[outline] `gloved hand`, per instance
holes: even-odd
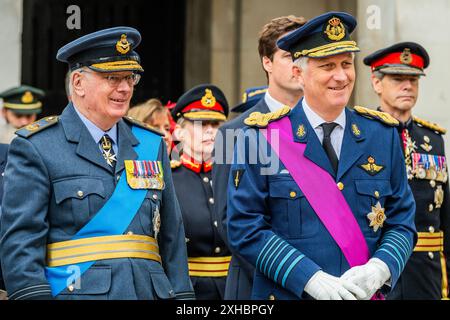
[[[338,278],[331,275],[322,271],[317,271],[311,278],[307,283],[304,289],[304,291],[317,300],[352,300],[363,299],[366,295],[365,291],[360,288],[349,281]]]
[[[345,272],[341,277],[342,280],[348,281],[359,287],[365,291],[366,295],[363,299],[368,300],[390,279],[391,275],[390,271],[387,265],[381,260],[377,258],[371,258],[366,264],[359,266],[354,267]]]

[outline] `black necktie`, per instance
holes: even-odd
[[[325,151],[331,163],[333,169],[335,173],[337,173],[338,165],[338,159],[334,149],[331,142],[331,137],[330,137],[332,132],[337,125],[337,123],[332,122],[330,123],[325,123],[321,124],[324,133],[323,142],[322,144]]]
[[[112,139],[106,134],[101,138],[100,143],[101,147],[103,156],[105,159],[108,165],[112,167],[112,168],[114,172],[116,161],[117,161],[116,156],[112,147]]]

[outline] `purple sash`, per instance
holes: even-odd
[[[304,156],[305,144],[293,142],[292,127],[289,117],[285,117],[269,124],[267,130],[261,130],[269,143],[304,194],[309,203],[317,215],[338,245],[342,251],[346,259],[351,267],[365,264],[369,259],[369,250],[366,241],[358,224],[346,200],[329,173]],[[279,148],[271,144],[271,130],[279,130]]]

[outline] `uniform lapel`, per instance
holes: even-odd
[[[108,171],[112,172],[111,168],[104,159],[99,147],[96,143],[86,127],[74,109],[75,108],[70,102],[63,112],[60,118],[60,122],[63,126],[66,137],[69,142],[77,143],[76,152],[79,156],[98,166],[103,168]]]
[[[129,126],[122,120],[118,122],[118,152],[116,168],[116,174],[117,174],[124,169],[124,160],[135,160],[138,156],[133,147],[140,143],[133,134]]]
[[[331,164],[314,130],[307,119],[302,106],[302,98],[297,105],[293,108],[289,117],[291,121],[294,139],[295,142],[306,143],[306,147],[304,152],[304,156],[328,172],[334,177],[335,175],[332,168]]]
[[[363,141],[365,138],[357,119],[350,110],[346,108],[346,127],[344,131],[344,135],[342,145],[339,162],[338,168],[337,181],[341,179],[344,175],[363,154],[362,148],[359,144],[359,142]]]

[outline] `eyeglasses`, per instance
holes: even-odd
[[[124,79],[128,84],[130,86],[134,86],[138,84],[141,78],[141,75],[137,73],[133,73],[129,75],[123,76],[122,76],[111,74],[104,75],[100,73],[95,73],[97,74],[101,77],[105,79],[111,87],[117,87]],[[80,70],[80,72],[87,73],[93,73],[86,70]]]

